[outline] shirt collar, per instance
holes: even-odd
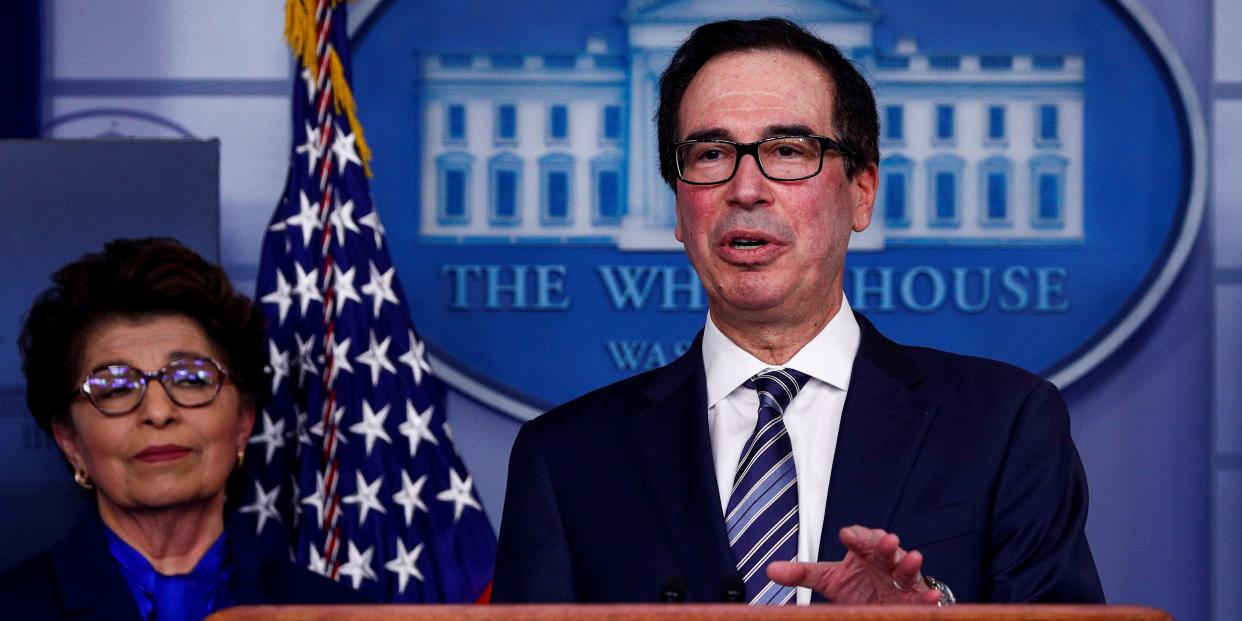
[[[844,392],[848,389],[853,363],[860,341],[860,329],[847,300],[842,293],[840,309],[815,337],[805,345],[785,364],[777,368],[791,367]],[[731,341],[715,324],[709,312],[703,336],[702,347],[707,387],[708,408],[713,407],[754,375],[773,366],[763,362]]]
[[[162,578],[145,557],[105,525],[104,530],[106,534],[110,551],[119,564],[122,574],[129,585],[142,617],[147,619],[152,611],[154,594]],[[208,599],[217,600],[221,595],[223,586],[227,581],[229,575],[225,532],[222,533],[190,572],[177,578],[197,583]],[[209,612],[221,606],[217,605],[208,608]]]

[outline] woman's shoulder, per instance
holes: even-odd
[[[61,619],[61,611],[59,586],[50,551],[46,550],[0,572],[0,600],[4,608],[5,619]]]

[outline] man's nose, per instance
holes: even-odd
[[[746,154],[739,160],[737,169],[734,176],[728,183],[728,203],[743,208],[753,208],[770,204],[772,197],[771,180],[767,179],[762,172],[757,157],[752,154]]]

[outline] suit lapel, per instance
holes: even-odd
[[[876,528],[889,528],[898,502],[937,407],[937,403],[921,398],[911,389],[922,381],[922,374],[897,345],[884,337],[861,315],[856,315],[862,332],[859,352],[855,360],[841,423],[832,470],[818,558],[822,561],[837,561],[844,557],[845,550],[838,537],[839,528],[855,524]]]
[[[109,550],[103,524],[94,508],[89,508],[77,522],[66,539],[54,545],[51,550],[52,561],[62,595],[65,612],[74,614],[76,618],[96,620],[139,620],[140,615],[129,588]]]
[[[728,544],[716,481],[707,422],[706,389],[700,335],[686,354],[660,372],[644,394],[653,402],[648,408],[630,420],[626,428],[636,459],[644,473],[651,496],[689,590],[691,599],[702,601],[720,601],[723,589],[738,580],[733,557]]]

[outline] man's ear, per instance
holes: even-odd
[[[878,167],[874,164],[868,164],[867,166],[856,171],[851,183],[854,201],[852,212],[852,227],[855,232],[863,232],[870,224],[878,188]]]
[[[685,241],[682,225],[683,221],[683,218],[681,214],[681,209],[679,204],[675,202],[674,210],[675,212],[675,225],[674,234],[677,241],[684,243]]]

